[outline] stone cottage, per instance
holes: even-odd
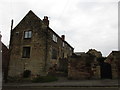
[[[111,68],[110,67],[112,76],[113,79],[117,79],[120,78],[119,75],[120,77],[120,60],[119,62],[120,58],[120,51],[113,51],[106,57],[108,58],[104,61],[109,64],[110,64]]]
[[[21,76],[27,70],[29,70],[31,76],[38,75],[47,75],[48,70],[53,67],[56,66],[59,68],[60,64],[59,65],[59,60],[62,58],[67,58],[72,55],[74,49],[73,48],[66,40],[65,42],[65,35],[62,35],[61,37],[56,33],[49,27],[49,21],[47,16],[44,16],[44,19],[42,20],[37,16],[30,10],[28,13],[20,22],[15,28],[11,30],[10,49],[10,57],[9,72],[9,76],[13,77],[16,76]]]

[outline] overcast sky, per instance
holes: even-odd
[[[105,56],[109,54],[112,50],[118,50],[118,0],[1,0],[0,3],[0,29],[2,36],[2,41],[6,44],[4,45],[9,45],[11,19],[14,19],[14,27],[18,24],[25,15],[31,10],[39,17],[40,17],[42,20],[44,16],[48,16],[50,21],[50,27],[59,35],[65,34],[65,38],[68,43],[75,48],[75,52],[87,52],[90,48],[95,49],[102,52],[103,56]]]

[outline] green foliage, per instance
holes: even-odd
[[[33,82],[37,82],[35,83],[41,82],[39,83],[50,82],[57,81],[59,79],[53,76],[39,76],[35,78],[31,81]]]

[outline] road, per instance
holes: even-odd
[[[120,90],[120,89],[117,88],[119,87],[6,87],[1,90]]]

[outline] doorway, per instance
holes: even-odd
[[[107,63],[106,64],[105,62],[101,64],[101,79],[112,79],[112,72],[111,65]]]

